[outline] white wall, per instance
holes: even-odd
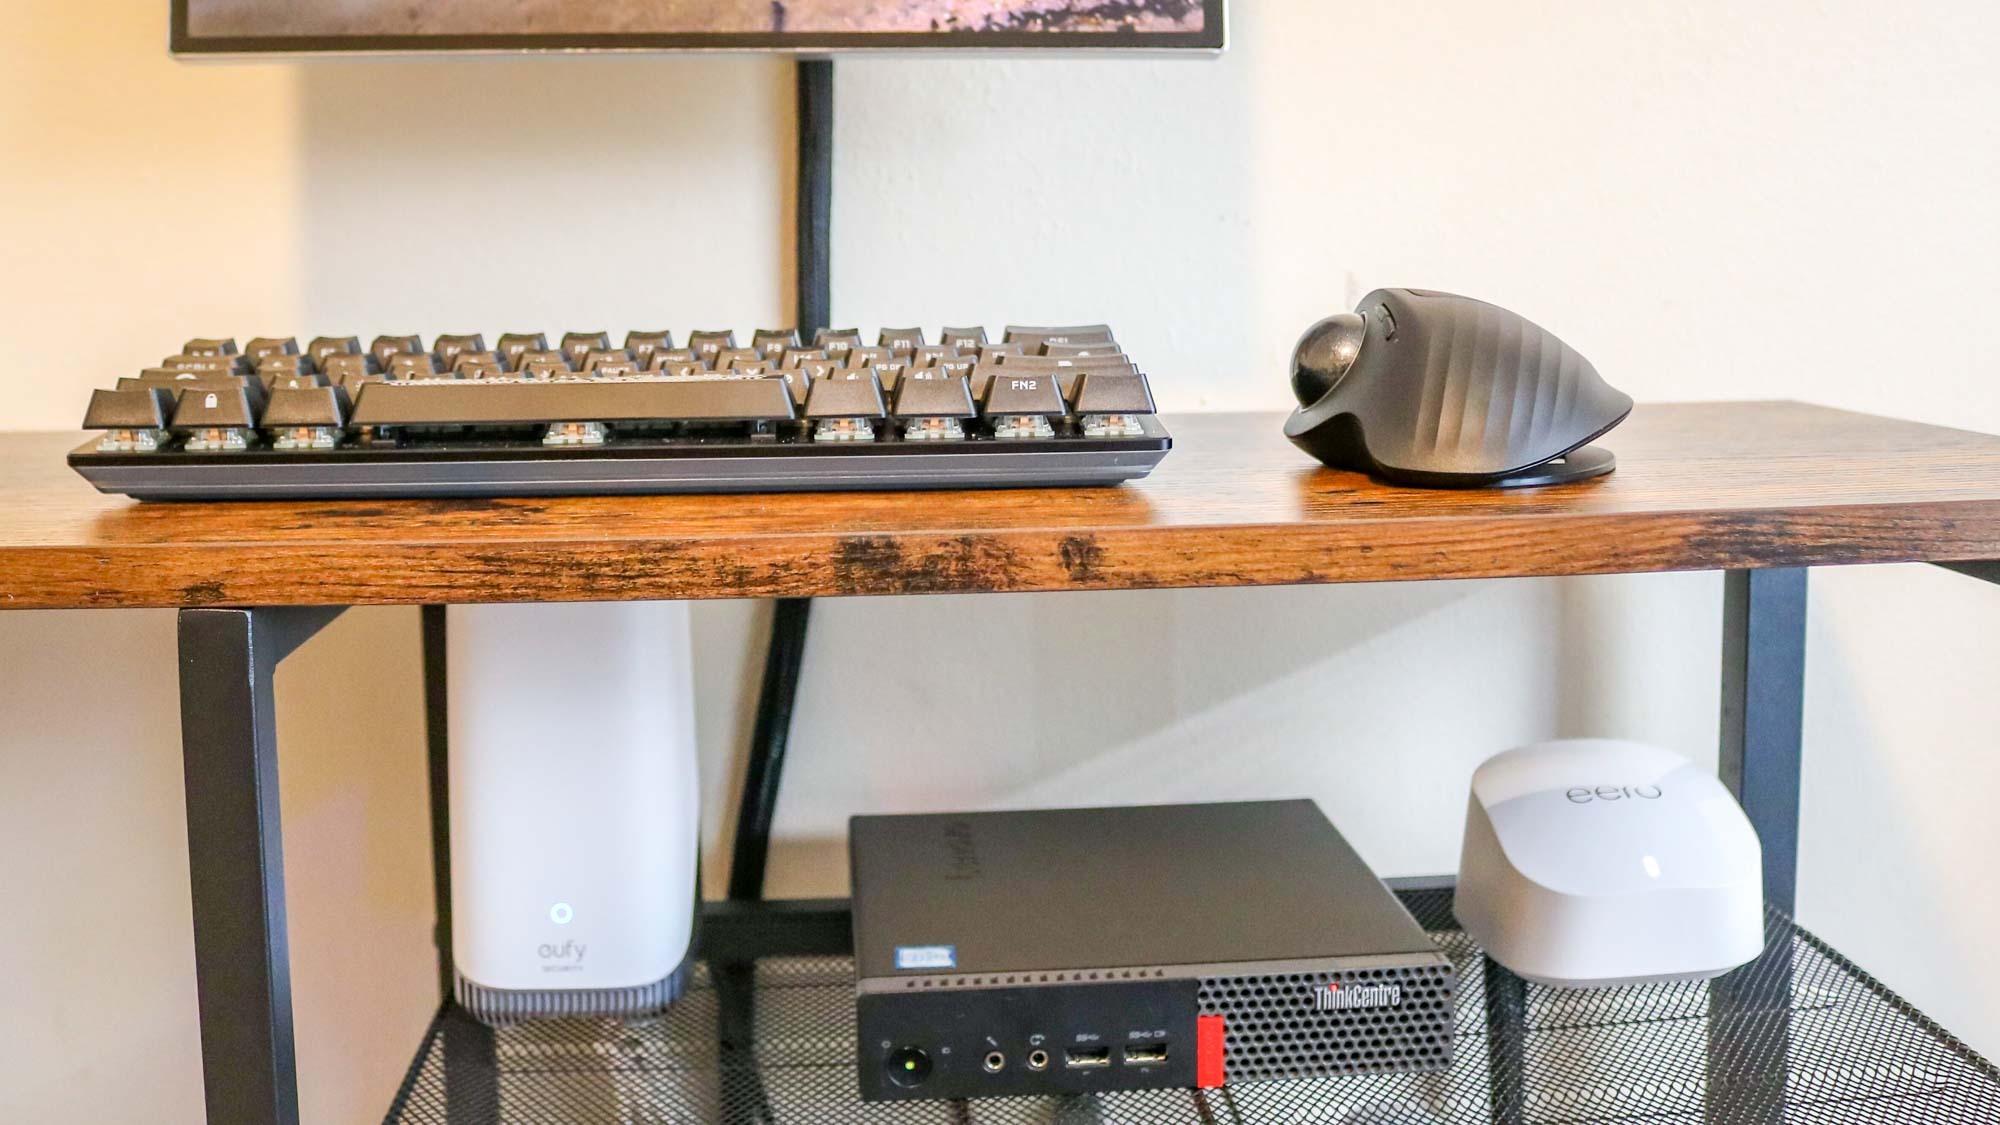
[[[1284,354],[1300,326],[1380,283],[1452,287],[1511,305],[1560,331],[1641,400],[1785,396],[2000,432],[1983,316],[2000,293],[2000,144],[1990,123],[2000,12],[1965,1],[1893,9],[1862,3],[1452,3],[1421,7],[1242,0],[1219,61],[843,60],[839,62],[834,318],[861,323],[1107,319],[1146,362],[1168,409],[1280,408]],[[20,33],[1,44],[0,337],[65,341],[67,363],[1,375],[0,428],[71,428],[87,388],[195,334],[754,326],[786,315],[790,71],[769,58],[182,65],[163,58],[165,3],[10,6]],[[852,811],[1292,794],[1316,796],[1385,873],[1444,871],[1454,862],[1465,775],[1486,752],[1550,733],[1626,733],[1713,758],[1720,582],[1711,575],[1340,588],[898,599],[819,603],[781,817],[774,894],[840,893],[842,821]],[[38,971],[0,999],[0,1027],[32,1030],[0,1058],[0,1120],[197,1120],[200,1105],[169,613],[0,616],[0,837],[18,915],[5,948]],[[1972,862],[2000,843],[1979,793],[1997,780],[1999,596],[1950,573],[1897,566],[1814,575],[1803,916],[1984,1051],[2000,1053],[2000,977],[1979,954],[2000,900]],[[285,667],[280,686],[302,1086],[310,1121],[369,1120],[380,1112],[431,1006],[415,611],[355,610]],[[727,829],[764,611],[743,602],[697,611],[710,839]]]

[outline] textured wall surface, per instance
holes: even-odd
[[[1789,397],[2000,432],[1988,318],[2000,290],[2000,141],[1992,124],[2000,18],[1988,4],[1462,3],[1397,7],[1245,0],[1232,13],[1232,49],[1217,60],[871,59],[839,62],[834,318],[856,324],[1108,320],[1150,370],[1166,410],[1283,407],[1283,361],[1299,328],[1381,283],[1453,288],[1509,305],[1560,333],[1638,399]],[[164,2],[94,5],[16,4],[0,110],[0,334],[21,347],[60,344],[61,364],[9,363],[0,428],[70,428],[91,386],[196,334],[752,326],[783,320],[789,291],[790,77],[782,60],[660,58],[182,64],[166,60]],[[1713,759],[1721,584],[1712,574],[1347,588],[893,599],[823,603],[816,609],[772,893],[840,894],[844,817],[859,811],[1295,795],[1315,796],[1384,873],[1437,872],[1455,864],[1467,774],[1489,752],[1554,733],[1630,735]],[[0,1062],[0,1120],[196,1121],[201,1113],[169,613],[0,615],[0,832],[16,919],[0,949],[35,968],[0,1000],[0,1026],[32,1028]],[[1803,917],[1987,1053],[2000,1052],[2000,976],[1981,955],[2000,903],[1978,860],[2000,844],[1982,794],[1998,781],[2000,591],[1920,567],[1814,576]],[[302,1088],[310,1121],[368,1121],[384,1106],[432,1002],[415,612],[353,612],[288,664],[280,684]],[[711,842],[727,830],[766,614],[746,602],[698,606],[699,704]]]

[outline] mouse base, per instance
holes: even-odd
[[[1615,454],[1602,446],[1582,445],[1562,456],[1497,477],[1478,474],[1427,473],[1381,467],[1376,472],[1384,481],[1400,485],[1444,489],[1499,489],[1537,487],[1577,482],[1610,473],[1616,466]]]

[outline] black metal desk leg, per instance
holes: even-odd
[[[1806,569],[1733,571],[1725,574],[1724,631],[1719,769],[1722,779],[1741,802],[1762,843],[1765,899],[1789,914],[1795,912],[1801,776],[1807,581]]]
[[[1485,956],[1482,964],[1487,1036],[1487,1071],[1491,1118],[1495,1125],[1522,1125],[1526,1120],[1526,1039],[1527,983]]]
[[[289,1125],[298,1121],[271,676],[280,660],[340,612],[336,609],[188,609],[178,615],[181,718],[196,963],[207,1116],[216,1125]]]
[[[1807,597],[1806,569],[1731,572],[1726,575],[1719,773],[1743,806],[1762,843],[1766,901],[1789,916],[1796,906]],[[1789,928],[1780,917],[1767,918],[1767,951],[1754,963],[1716,980],[1710,985],[1706,1114],[1707,1120],[1775,1125],[1784,1120],[1791,1037],[1793,950]]]

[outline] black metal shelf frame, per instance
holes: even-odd
[[[1455,1055],[1446,1069],[1071,1097],[1018,1097],[869,1104],[858,1100],[852,964],[846,950],[846,902],[790,903],[783,912],[720,902],[704,925],[731,950],[759,950],[752,962],[699,965],[689,990],[667,1013],[640,1020],[572,1019],[489,1029],[445,1004],[422,1043],[388,1113],[388,1125],[493,1125],[512,1120],[725,1125],[1275,1125],[1314,1121],[1460,1125],[1645,1121],[1905,1125],[2000,1120],[2000,1071],[1774,908],[1767,915],[1765,951],[1749,964],[1717,980],[1580,991],[1531,986],[1491,964],[1456,923],[1448,880],[1403,880],[1397,888],[1407,906],[1459,970]]]
[[[182,733],[201,1042],[208,1121],[219,1125],[294,1125],[299,1119],[286,927],[272,679],[277,664],[342,611],[335,608],[195,608],[179,612],[179,653]],[[1772,907],[1788,916],[1795,907],[1807,581],[1804,568],[1728,572],[1725,585],[1721,771],[1763,839],[1766,890]],[[779,601],[737,823],[729,901],[706,911],[704,939],[713,989],[727,998],[716,1040],[722,1050],[750,1051],[753,1031],[743,1020],[761,959],[783,955],[840,955],[848,940],[843,906],[759,901],[809,612],[807,598]],[[829,312],[832,88],[831,61],[798,62],[799,139],[797,316],[802,330],[824,327]],[[445,759],[443,606],[422,610],[440,989],[451,996],[448,806]],[[481,1084],[496,1078],[492,1035],[463,1034],[441,1040],[454,1103],[488,1105]],[[1496,1037],[1523,1034],[1531,1000],[1520,981],[1501,973],[1488,976],[1483,992]],[[1726,1064],[1782,1074],[1792,1015],[1766,1008],[1741,1018],[1766,1021],[1774,1033],[1756,1038],[1771,1053],[1759,1064],[1734,1051]],[[1521,1121],[1528,1094],[1514,1070],[1497,1063],[1491,1081],[1495,1121]],[[1990,582],[2000,582],[2000,562],[1949,563],[1950,567]],[[1714,993],[1721,1013],[1733,1002],[1725,986]],[[757,1105],[742,1119],[764,1120]],[[1777,1120],[1729,1115],[1728,1121]]]

